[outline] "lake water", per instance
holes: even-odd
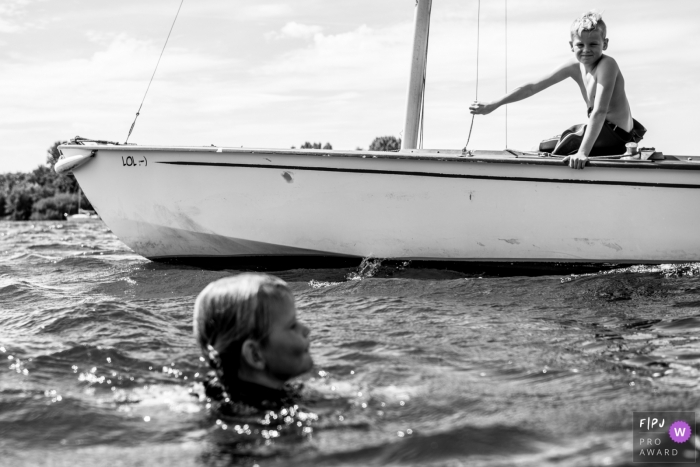
[[[366,269],[301,269],[276,273],[289,283],[296,296],[300,318],[311,327],[315,369],[303,379],[310,397],[291,418],[281,414],[226,418],[213,413],[198,396],[204,371],[191,331],[193,300],[207,283],[237,271],[214,271],[152,263],[134,254],[99,221],[80,224],[0,222],[0,465],[15,466],[212,466],[401,465],[424,466],[547,466],[632,465],[632,411],[683,410],[700,412],[700,266],[637,268],[583,276],[502,277],[373,264]],[[270,425],[270,416],[281,416]]]

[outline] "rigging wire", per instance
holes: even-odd
[[[505,26],[504,28],[505,36],[505,93],[507,96],[508,90],[508,29],[508,0],[505,0],[505,6],[504,10],[505,20]],[[508,106],[506,103],[505,108],[505,148],[508,148]]]
[[[425,56],[425,65],[423,68],[423,78],[421,94],[421,104],[419,120],[419,149],[423,149],[424,118],[425,110],[425,90],[426,86],[427,66],[427,61],[429,44],[430,28],[430,20],[428,24],[426,39]],[[432,7],[432,2],[430,5],[429,18],[431,13]]]
[[[475,101],[479,100],[478,99],[479,73],[479,54],[480,46],[479,48],[480,30],[480,0],[478,0],[477,23],[477,43],[476,66],[476,84]],[[475,114],[472,114],[472,118],[471,122],[467,141],[463,149],[463,152],[466,152],[470,140],[473,127],[474,120]]]
[[[181,0],[180,4],[175,17],[168,34],[164,45],[159,57],[155,68],[150,80],[143,98],[127,136],[126,140],[124,144],[127,144],[130,136],[134,128],[137,119],[140,114],[140,112],[155,75],[164,52],[168,42],[170,36],[172,32],[176,21],[179,15],[184,0]]]

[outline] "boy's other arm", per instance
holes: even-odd
[[[485,115],[491,113],[499,107],[503,105],[523,100],[532,96],[549,87],[562,81],[568,77],[574,77],[574,73],[578,71],[578,63],[575,59],[567,61],[549,73],[536,80],[518,87],[507,94],[491,102],[484,102],[476,101],[469,107],[471,114],[480,114]]]
[[[563,162],[568,161],[570,168],[583,169],[588,159],[588,157],[598,137],[606,119],[616,79],[619,73],[619,69],[615,61],[608,57],[603,57],[599,63],[597,71],[597,81],[593,109],[589,117],[585,133],[578,151],[575,155],[566,157]]]

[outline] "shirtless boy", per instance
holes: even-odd
[[[502,105],[523,100],[567,78],[573,78],[579,86],[584,99],[589,109],[589,115],[586,131],[577,153],[565,158],[571,168],[583,169],[604,125],[610,125],[610,129],[624,135],[632,132],[634,124],[626,94],[624,80],[617,63],[612,57],[602,54],[607,48],[606,26],[599,13],[592,11],[584,14],[573,22],[570,33],[571,38],[570,45],[574,56],[547,75],[537,80],[519,87],[506,95],[492,102],[482,102],[476,101],[469,107],[472,114],[489,114]]]

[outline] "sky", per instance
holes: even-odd
[[[299,147],[304,141],[330,143],[336,149],[367,148],[375,136],[401,136],[406,103],[415,0],[185,0],[129,142],[138,144],[275,148]],[[433,0],[425,107],[424,148],[461,149],[465,145],[471,119],[467,106],[477,97],[486,102],[549,71],[569,57],[569,26],[575,17],[594,7],[603,13],[610,41],[607,54],[615,58],[623,73],[633,116],[649,129],[643,143],[667,154],[699,154],[694,141],[696,112],[700,104],[700,52],[694,42],[700,13],[699,0],[592,0],[509,0],[498,0],[481,0],[477,96],[477,0]],[[28,171],[45,162],[47,148],[56,140],[66,140],[75,136],[123,142],[140,105],[181,0],[0,0],[0,172]],[[541,140],[562,132],[568,126],[586,121],[586,106],[575,83],[569,79],[525,101],[501,109],[475,119],[470,149],[533,149]]]

